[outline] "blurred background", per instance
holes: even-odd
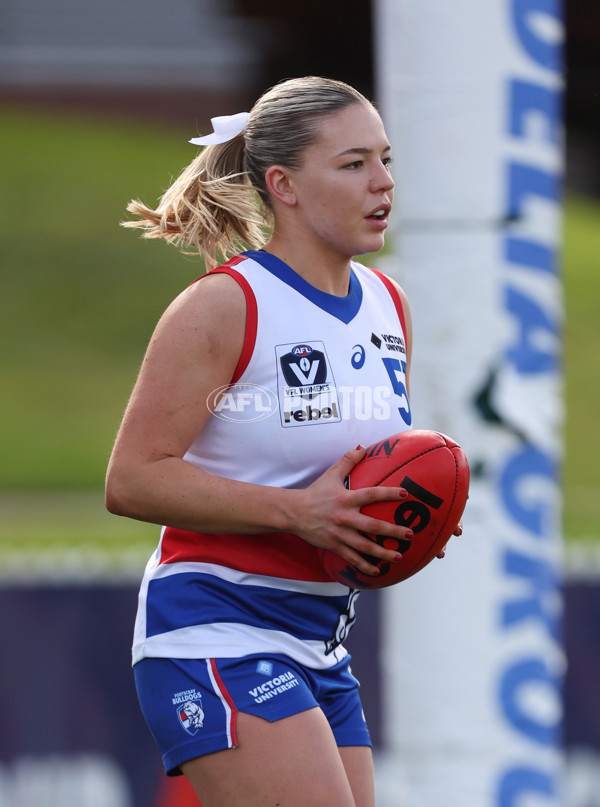
[[[0,265],[2,269],[0,372],[0,638],[0,807],[101,807],[173,807],[186,803],[185,784],[163,782],[158,756],[141,720],[129,671],[129,644],[139,577],[158,536],[154,527],[109,517],[103,506],[103,474],[119,422],[152,329],[169,300],[203,271],[201,263],[157,242],[145,242],[119,227],[129,200],[137,196],[151,205],[194,155],[187,139],[209,130],[209,118],[249,109],[265,88],[284,78],[315,73],[347,81],[376,100],[372,8],[367,0],[283,4],[267,0],[103,0],[3,0],[0,10]],[[572,602],[598,589],[600,546],[599,360],[600,234],[600,4],[591,0],[565,0],[566,52],[564,251],[562,263],[566,314],[564,360],[566,406],[564,481],[565,574]],[[565,712],[565,733],[596,763],[600,756],[600,713],[592,687],[600,672],[600,605],[598,595],[586,612],[585,659],[576,659],[590,683],[588,713]],[[599,807],[600,779],[597,800],[572,801],[569,807]]]

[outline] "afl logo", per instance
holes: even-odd
[[[248,383],[242,384],[226,385],[218,388],[211,393],[207,399],[207,406],[215,417],[232,422],[252,422],[267,419],[278,409],[278,398],[272,390],[258,385]]]
[[[301,357],[310,355],[313,351],[312,347],[308,345],[298,345],[291,349],[291,354],[297,357]]]

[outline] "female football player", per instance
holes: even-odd
[[[407,492],[391,488],[345,489],[344,479],[365,453],[364,446],[411,427],[408,387],[411,341],[410,313],[405,296],[396,283],[352,259],[382,248],[393,196],[390,145],[376,107],[353,88],[333,80],[309,77],[282,82],[266,92],[248,113],[213,119],[214,133],[191,141],[203,149],[161,198],[155,210],[135,200],[127,208],[139,218],[126,224],[202,255],[209,271],[169,305],[152,338],[118,435],[107,473],[107,507],[113,513],[163,525],[159,546],[147,565],[141,588],[133,651],[136,684],[144,715],[161,750],[167,774],[187,776],[204,807],[373,807],[374,795],[370,740],[343,641],[354,620],[357,590],[330,579],[320,561],[321,550],[331,550],[365,574],[377,575],[379,565],[399,561],[398,545],[411,531],[360,513],[368,502],[401,500]],[[385,547],[366,538],[365,531],[387,538]]]

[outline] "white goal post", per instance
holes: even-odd
[[[393,147],[395,190],[391,253],[380,266],[406,289],[414,316],[412,400],[416,428],[434,428],[449,434],[463,446],[471,463],[472,483],[464,521],[464,535],[451,541],[446,557],[401,585],[385,590],[383,637],[385,752],[376,762],[380,807],[548,807],[561,804],[561,681],[565,666],[560,639],[560,466],[562,451],[561,329],[563,312],[559,260],[561,222],[562,128],[562,23],[557,0],[374,0],[377,97]]]

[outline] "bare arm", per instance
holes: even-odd
[[[307,489],[293,490],[261,486],[215,476],[181,459],[211,415],[206,402],[212,391],[230,382],[243,346],[246,310],[244,294],[236,282],[227,275],[214,275],[185,290],[164,313],[153,335],[119,431],[108,468],[106,487],[106,507],[113,513],[153,523],[206,532],[257,533],[271,531],[295,532],[311,544],[333,550],[368,574],[376,569],[359,555],[362,551],[392,563],[395,553],[378,546],[359,534],[361,530],[402,538],[406,529],[375,520],[358,512],[368,502],[403,498],[404,491],[384,487],[349,492],[342,484],[347,473],[364,454],[363,448],[350,450]]]

